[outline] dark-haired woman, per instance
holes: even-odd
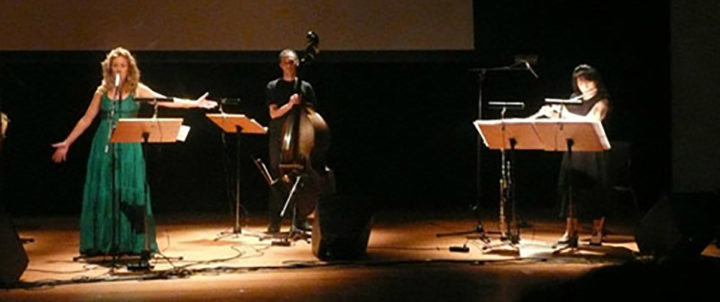
[[[601,245],[603,238],[603,234],[605,219],[609,207],[607,198],[609,189],[607,175],[606,152],[593,152],[573,151],[571,158],[567,152],[563,156],[561,164],[558,182],[558,190],[563,211],[573,218],[567,218],[565,231],[558,243],[567,243],[577,245],[578,219],[592,219],[593,223],[590,245]],[[574,68],[572,75],[573,98],[578,98],[583,101],[580,105],[559,106],[543,106],[534,117],[544,116],[554,118],[577,119],[587,119],[599,121],[603,121],[609,112],[609,95],[598,71],[589,65],[582,64]],[[573,201],[573,209],[568,208],[568,201],[571,197]],[[572,196],[568,196],[568,185],[572,185]],[[568,213],[570,209],[574,213]]]

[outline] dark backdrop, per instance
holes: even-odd
[[[380,207],[406,209],[463,207],[476,202],[476,133],[470,122],[477,118],[478,81],[469,68],[511,65],[516,54],[537,54],[537,80],[528,72],[489,73],[483,84],[483,100],[516,99],[527,101],[528,109],[511,115],[526,116],[538,109],[544,97],[567,97],[570,91],[570,72],[575,65],[586,62],[600,70],[611,93],[612,110],[605,126],[610,140],[630,141],[633,145],[633,178],[643,207],[647,207],[670,187],[670,98],[669,1],[638,4],[586,4],[573,1],[515,1],[494,4],[477,1],[475,5],[475,51],[320,52],[317,62],[308,68],[305,77],[315,85],[320,111],[328,122],[333,135],[330,159],[342,194],[356,196]],[[90,129],[72,146],[67,164],[51,164],[51,144],[64,138],[84,112],[100,79],[99,63],[104,57],[104,52],[0,52],[2,108],[12,119],[1,166],[4,174],[3,202],[16,214],[79,213],[87,156],[94,128]],[[157,91],[173,96],[196,97],[208,90],[213,98],[240,97],[244,113],[266,124],[267,114],[264,102],[264,84],[279,75],[275,52],[135,52],[144,82]],[[199,110],[181,112],[193,129],[186,142],[149,148],[147,154],[154,210],[230,210],[225,177],[235,166],[227,159],[226,146],[233,146],[235,137],[224,138]],[[555,207],[555,185],[560,154],[530,151],[517,154],[516,171],[520,207],[547,208]],[[250,209],[264,209],[267,190],[248,155],[266,157],[266,137],[247,137],[241,154],[243,204]],[[484,149],[482,157],[482,206],[494,206],[497,199],[498,153]],[[484,109],[483,118],[497,118],[499,113]]]

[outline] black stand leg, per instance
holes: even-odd
[[[235,192],[235,218],[233,230],[233,234],[241,234],[242,230],[240,224],[240,212],[241,202],[240,204],[241,196],[241,182],[240,153],[243,147],[241,134],[242,132],[242,128],[238,126],[237,129],[236,151],[236,155]]]
[[[221,232],[213,241],[217,241],[225,237],[231,237],[236,238],[243,233],[242,228],[240,224],[240,217],[241,215],[240,210],[242,207],[240,200],[241,200],[241,164],[240,160],[241,158],[240,153],[243,149],[242,138],[242,128],[238,125],[236,131],[236,148],[235,153],[236,157],[235,168],[235,196],[234,217],[234,221],[233,230],[229,232]]]
[[[141,253],[139,261],[136,265],[129,264],[128,267],[129,270],[140,271],[149,271],[154,267],[150,264],[150,260],[152,257],[152,252],[150,246],[150,240],[151,242],[150,233],[149,223],[148,221],[150,213],[149,214],[148,194],[149,190],[148,181],[146,175],[145,184],[145,190],[142,215],[143,213],[143,221],[144,239],[143,250]],[[149,137],[149,133],[143,133],[143,141],[142,145],[143,149],[143,156],[145,156],[146,147],[148,142]]]
[[[475,229],[484,242],[488,243],[489,239],[486,237],[480,213],[482,194],[482,159],[483,141],[482,136],[478,134],[477,136],[476,155],[476,196],[475,200],[476,202],[473,209],[477,219],[477,224]],[[486,70],[482,69],[477,73],[478,91],[478,119],[482,119],[482,115],[483,83],[485,78]]]
[[[573,200],[572,171],[568,171],[566,177],[567,185],[566,189],[567,195],[567,199],[568,207],[566,215],[567,223],[573,224],[575,217],[575,212]],[[569,236],[567,242],[560,242],[552,247],[556,249],[553,253],[560,253],[565,250],[570,249],[575,250],[578,246],[578,237],[577,230],[574,230]],[[567,139],[568,156],[569,166],[572,167],[572,147],[575,142],[571,139]]]
[[[109,123],[108,146],[111,156],[111,181],[113,216],[112,244],[110,252],[112,256],[112,269],[114,270],[118,259],[119,247],[118,238],[119,234],[119,208],[120,198],[116,183],[119,177],[117,177],[118,170],[117,159],[117,144],[109,143],[116,124],[115,116],[121,99],[121,93],[120,89],[116,89],[116,101],[111,101],[112,106],[111,110]]]
[[[567,212],[568,219],[573,220],[577,217],[576,216],[574,205],[572,178],[572,173],[568,173],[568,214]],[[571,234],[571,238],[569,241],[569,246],[575,249],[578,245],[578,240],[577,229]],[[573,140],[568,140],[567,144],[568,146],[568,158],[572,164],[572,149],[574,142]]]
[[[111,266],[114,271],[116,266],[119,254],[118,238],[119,234],[119,224],[120,220],[119,215],[120,210],[119,207],[120,200],[119,191],[117,188],[117,181],[119,177],[117,175],[118,171],[117,158],[117,144],[109,143],[109,147],[111,154],[111,179],[112,201],[112,214],[113,218],[112,239],[112,245],[110,251],[112,258]],[[111,129],[114,128],[114,122],[111,118]]]
[[[510,158],[507,162],[507,179],[509,183],[508,186],[508,191],[511,209],[510,210],[511,218],[509,222],[508,228],[509,240],[514,244],[518,244],[520,240],[520,231],[517,219],[515,186],[514,175],[515,147],[517,141],[514,139],[510,139],[510,143],[511,147],[510,152]]]

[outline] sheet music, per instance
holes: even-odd
[[[510,149],[510,138],[516,141],[515,149],[526,150],[566,151],[568,138],[573,140],[573,151],[596,151],[609,150],[611,147],[604,131],[602,124],[598,121],[587,119],[541,119],[512,118],[499,120],[477,120],[473,122],[485,145],[491,149]]]
[[[177,135],[176,140],[181,142],[185,142],[186,139],[188,134],[189,134],[191,127],[186,125],[181,125]]]

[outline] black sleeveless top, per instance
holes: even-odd
[[[567,106],[567,110],[572,113],[584,116],[588,114],[597,103],[602,102],[609,108],[609,102],[607,96],[602,96],[598,94],[589,100],[583,100],[582,104],[576,105],[571,105]],[[576,97],[578,94],[574,94],[570,97]]]

